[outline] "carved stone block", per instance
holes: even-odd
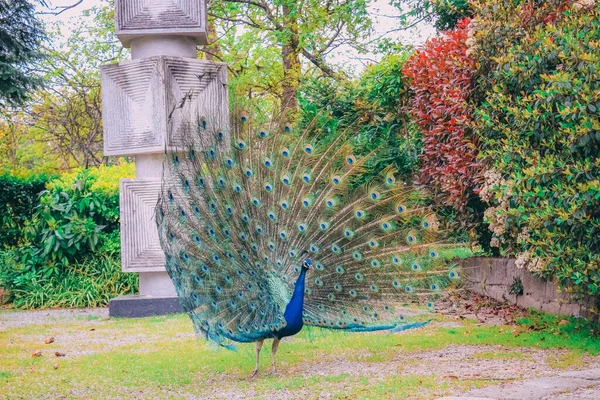
[[[229,128],[227,77],[227,64],[199,60],[160,56],[102,66],[101,72],[104,134],[104,156],[120,156],[142,154],[162,153],[166,150],[174,151],[181,148],[182,138],[194,133],[199,120],[204,119],[211,124],[210,129],[221,132],[227,137]]]
[[[120,179],[120,203],[122,268],[123,272],[157,272],[165,270],[165,258],[159,240],[155,219],[155,209],[161,187],[161,179]]]
[[[168,36],[172,35],[194,37],[199,44],[207,44],[206,19],[206,0],[116,0],[115,11],[116,35],[126,47],[130,47],[130,41],[136,38],[153,35]]]

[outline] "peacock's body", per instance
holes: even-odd
[[[174,283],[183,307],[189,314],[197,332],[225,347],[231,342],[258,342],[257,357],[264,339],[274,338],[274,353],[280,338],[296,334],[306,325],[357,332],[385,329],[405,329],[424,325],[426,309],[435,295],[452,284],[459,274],[436,256],[440,248],[448,245],[440,241],[436,217],[421,202],[417,193],[395,179],[395,169],[387,167],[376,181],[357,187],[355,178],[368,169],[375,152],[359,157],[352,155],[352,128],[328,138],[328,144],[321,146],[314,123],[297,133],[294,128],[256,129],[243,116],[227,140],[226,127],[213,126],[204,119],[199,119],[197,133],[181,152],[167,156],[161,197],[157,209],[157,221],[168,272]]]

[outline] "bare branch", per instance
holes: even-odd
[[[250,0],[225,0],[223,1],[234,3],[238,3],[250,5],[263,9],[268,20],[272,22],[275,26],[275,30],[283,30],[283,27],[277,19],[273,14],[272,11],[266,3],[261,0],[260,1]]]
[[[44,12],[39,13],[41,14],[53,15],[57,16],[65,12],[78,6],[83,3],[83,0],[78,0],[77,2],[71,5],[63,6],[49,7],[50,11]]]
[[[250,21],[241,19],[225,17],[226,16],[220,16],[209,12],[207,15],[213,17],[213,18],[222,20],[234,23],[235,24],[241,24],[253,27],[257,29],[272,30],[268,28],[260,25],[254,21],[249,18],[249,20]]]

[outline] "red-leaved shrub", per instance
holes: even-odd
[[[468,100],[474,86],[473,75],[476,69],[475,60],[468,55],[468,43],[470,18],[461,20],[455,29],[443,33],[441,37],[428,40],[406,63],[404,74],[411,79],[410,88],[414,94],[408,110],[423,133],[423,152],[421,158],[421,172],[418,180],[421,185],[430,189],[442,203],[464,212],[466,206],[482,182],[481,166],[477,159],[478,147],[470,126],[472,110]]]

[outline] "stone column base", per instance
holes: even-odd
[[[184,311],[181,306],[177,297],[163,297],[136,295],[131,295],[127,296],[119,296],[109,301],[109,317],[135,318],[162,315],[183,313]]]

